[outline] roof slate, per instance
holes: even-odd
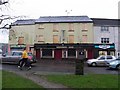
[[[120,19],[110,19],[98,18],[90,18],[93,20],[94,26],[120,26],[119,23],[120,25]]]
[[[35,19],[27,19],[25,20],[19,20],[15,21],[12,25],[28,25],[35,24]]]
[[[92,20],[87,16],[43,16],[45,17],[41,17],[34,22],[37,23],[53,23],[60,22],[58,23],[71,22],[92,22]]]

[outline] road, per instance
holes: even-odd
[[[34,64],[31,70],[28,71],[30,72],[42,74],[75,74],[75,64],[74,62],[62,61],[63,62],[59,61],[52,61],[49,60],[45,61],[41,61]],[[118,70],[108,70],[107,67],[88,67],[85,63],[84,68],[84,74],[118,74]],[[7,64],[2,64],[1,66],[0,64],[0,69],[12,71],[11,70],[17,71],[21,71],[17,68],[17,65]],[[26,69],[28,68],[23,68],[22,73],[23,71],[28,72]]]

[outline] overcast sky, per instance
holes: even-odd
[[[119,0],[9,0],[10,2],[9,7],[10,7],[9,11],[7,10],[2,13],[4,13],[9,14],[15,16],[20,15],[24,15],[29,17],[30,18],[39,18],[41,16],[64,16],[68,15],[71,16],[86,15],[91,18],[110,18],[117,19],[118,17],[118,4]],[[3,42],[8,42],[8,38],[5,38],[6,36],[5,34],[3,35],[0,30],[0,43]],[[6,40],[1,39],[3,38]]]
[[[38,18],[40,16],[63,16],[67,15],[66,9],[69,13],[70,12],[68,15],[87,15],[91,18],[118,18],[118,1],[120,0],[14,0],[14,2],[11,0],[11,1],[13,5],[11,5],[14,10],[16,14],[20,15],[21,14],[36,18]]]

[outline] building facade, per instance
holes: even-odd
[[[27,20],[18,20],[11,25],[11,28],[9,32],[9,43],[11,50],[20,50],[24,48],[24,47],[28,47],[27,48],[29,52],[30,47],[33,48],[34,47],[34,43],[35,39],[34,41],[35,26],[35,20],[34,19],[31,19]]]
[[[114,55],[117,57],[119,56],[120,50],[120,39],[119,41],[120,37],[120,30],[119,29],[120,25],[118,24],[119,20],[117,19],[104,19],[96,18],[92,18],[94,24],[93,29],[94,27],[93,31],[94,29],[94,43],[108,44],[113,43],[115,44],[115,54],[114,51],[109,54]],[[106,49],[102,50],[104,51],[99,51],[99,53],[101,53],[108,54],[108,50]],[[110,46],[109,48],[111,48]]]
[[[71,59],[78,58],[79,51],[82,50],[83,50],[86,57],[84,57],[88,59],[93,58],[95,58],[104,53],[102,52],[106,50],[108,55],[116,53],[115,52],[115,44],[110,42],[111,43],[103,43],[95,41],[95,38],[97,38],[94,33],[96,33],[95,28],[93,24],[93,20],[91,19],[87,16],[47,16],[45,17],[40,17],[39,19],[33,20],[19,20],[12,24],[11,26],[9,39],[10,49],[12,50],[16,50],[14,49],[20,50],[24,47],[28,47],[28,51],[31,50],[35,54],[37,59],[51,58],[52,59]]]

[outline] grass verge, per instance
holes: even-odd
[[[33,88],[31,89],[43,88],[32,81],[30,80],[17,75],[11,72],[6,71],[2,71],[2,86],[3,90],[5,88],[14,88],[12,89],[17,88],[30,88],[28,89]]]
[[[108,75],[104,74],[105,75],[101,74],[91,74],[87,75],[82,75],[84,76],[80,75],[46,75],[43,77],[52,82],[53,82],[62,84],[71,88],[118,88],[118,80],[119,82],[118,78],[118,75],[110,75],[106,74]]]

